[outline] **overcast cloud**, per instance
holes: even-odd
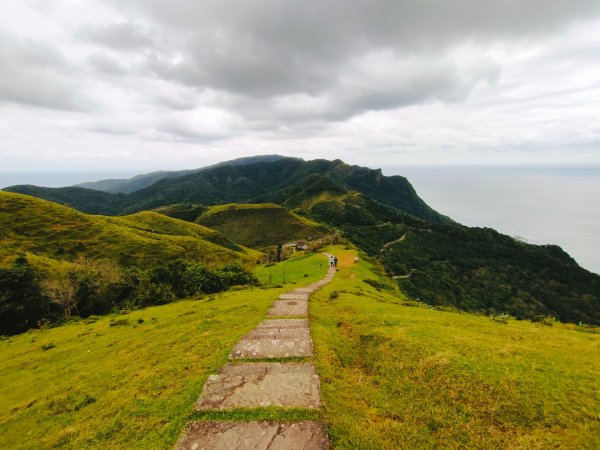
[[[291,1],[97,0],[0,0],[3,12],[0,21],[0,160],[2,170],[51,169],[123,169],[192,168],[225,159],[263,153],[277,153],[308,158],[338,158],[365,165],[436,163],[600,163],[600,3],[596,0],[533,0],[484,2],[479,0],[365,0]]]

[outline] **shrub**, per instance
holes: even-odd
[[[390,286],[377,280],[373,279],[365,279],[364,282],[372,286],[376,289],[379,290],[383,289],[390,290],[391,288]]]
[[[33,327],[49,313],[49,304],[47,300],[42,294],[41,287],[36,273],[23,256],[13,266],[6,268],[0,268],[0,333],[9,335],[19,333]]]

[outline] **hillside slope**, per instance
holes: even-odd
[[[519,318],[539,319],[545,316],[552,316],[566,322],[600,324],[600,276],[583,269],[558,246],[526,244],[490,229],[471,228],[456,224],[433,224],[418,220],[360,194],[351,194],[314,203],[306,213],[316,220],[338,227],[346,237],[382,263],[389,275],[394,277],[405,292],[415,298],[433,305],[445,305],[468,311],[476,311],[488,314],[507,313]]]
[[[311,302],[311,326],[315,349],[315,362],[321,381],[324,406],[323,417],[328,425],[334,448],[344,449],[491,448],[529,449],[536,448],[600,448],[600,393],[596,387],[600,374],[600,335],[596,329],[574,325],[549,325],[462,313],[438,311],[409,301],[399,292],[389,288],[386,281],[368,261],[353,262],[355,251],[332,248],[332,252],[339,257],[341,270],[331,283],[316,293]]]
[[[300,239],[312,239],[320,237],[328,233],[328,229],[319,224],[289,212],[286,208],[273,204],[227,204],[209,208],[209,210],[196,219],[195,223],[197,223],[218,231],[232,240],[248,247],[259,248],[276,245]]]
[[[147,212],[121,217],[90,216],[58,204],[19,194],[0,192],[0,216],[1,236],[0,261],[7,261],[20,252],[32,253],[39,257],[58,260],[71,260],[79,255],[113,260],[121,264],[141,266],[147,265],[151,266],[176,258],[208,264],[233,262],[256,256],[254,252],[241,248],[219,233],[202,226],[170,218],[157,213]]]

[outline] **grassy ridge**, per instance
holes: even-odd
[[[326,234],[330,231],[322,225],[290,212],[284,207],[270,203],[263,204],[228,204],[211,207],[197,219],[196,223],[215,229],[232,240],[248,247],[257,248],[271,246],[297,239],[317,238]]]
[[[84,321],[46,330],[33,330],[0,342],[0,357],[3,363],[0,369],[0,448],[20,449],[39,448],[171,448],[186,422],[198,416],[192,413],[192,408],[208,375],[217,371],[225,363],[233,345],[264,318],[268,307],[287,288],[239,290],[197,300],[187,300],[120,315],[104,317],[96,321]],[[324,276],[326,269],[324,265],[309,277],[303,277],[325,259],[321,254],[297,259],[287,274],[287,282],[301,285]],[[268,411],[269,417],[305,418],[305,412]],[[241,411],[235,414],[240,417],[253,418],[257,413]]]
[[[2,233],[0,253],[0,263],[12,259],[17,252],[28,252],[49,260],[70,260],[79,255],[115,260],[122,265],[151,265],[177,258],[193,261],[222,264],[245,259],[256,259],[257,252],[241,248],[216,231],[197,225],[174,219],[152,212],[144,212],[122,217],[91,216],[60,205],[24,195],[0,192],[0,224]]]
[[[513,319],[501,324],[485,316],[444,312],[416,306],[395,289],[376,289],[362,280],[378,278],[368,262],[352,263],[354,252],[334,248],[343,269],[330,285],[315,294],[310,305],[312,330],[325,407],[322,415],[329,425],[335,448],[362,449],[401,448],[600,448],[600,396],[596,383],[600,376],[600,335],[581,332],[587,330],[573,325],[556,325],[551,327]]]

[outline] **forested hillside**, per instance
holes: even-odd
[[[488,314],[507,313],[519,318],[538,320],[551,316],[567,322],[600,324],[600,276],[581,268],[570,256],[557,246],[542,246],[527,244],[490,229],[471,228],[456,224],[432,224],[404,215],[361,194],[354,194],[316,203],[307,212],[312,218],[337,226],[347,238],[381,261],[389,275],[394,277],[404,291],[414,298],[433,305],[445,305],[468,311],[476,311]]]
[[[249,164],[219,165],[177,178],[164,178],[145,188],[128,194],[112,194],[80,188],[42,188],[31,186],[13,186],[4,190],[31,195],[68,205],[83,212],[94,214],[126,214],[178,203],[195,203],[207,205],[215,205],[229,203],[252,203],[271,202],[280,203],[280,199],[286,199],[282,192],[293,191],[314,183],[314,177],[321,175],[337,185],[336,189],[362,192],[383,203],[396,208],[408,214],[436,223],[445,223],[451,221],[434,211],[420,199],[408,181],[402,176],[385,177],[380,171],[346,164],[339,160],[330,161],[324,160],[305,161],[297,158],[283,158],[275,161],[253,162]]]

